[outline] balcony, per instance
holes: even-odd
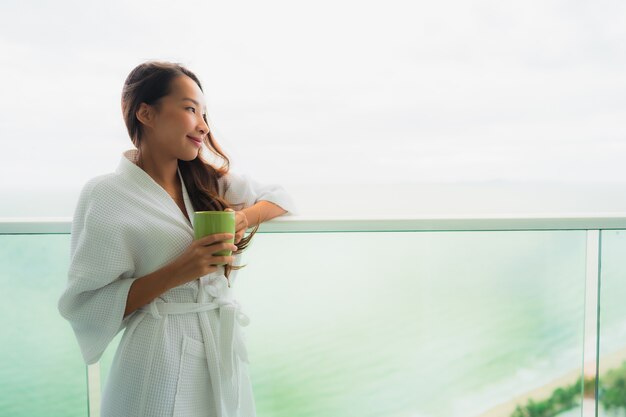
[[[253,322],[245,329],[259,417],[300,416],[470,417],[571,416],[624,415],[626,374],[626,215],[604,215],[596,217],[382,218],[343,219],[279,218],[263,225],[246,255],[236,283],[237,298]],[[0,219],[0,282],[3,338],[0,377],[0,416],[97,416],[100,384],[104,382],[120,334],[99,363],[86,371],[70,326],[57,313],[56,302],[65,285],[69,258],[70,218],[53,219]],[[613,409],[622,414],[605,414]]]

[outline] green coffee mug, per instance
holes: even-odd
[[[211,234],[222,233],[231,233],[233,238],[225,241],[227,241],[234,244],[234,237],[236,230],[235,215],[235,211],[198,211],[194,213],[193,227],[194,231],[194,236],[196,240]],[[231,256],[232,251],[227,249],[216,252],[214,255],[219,256]],[[226,263],[220,263],[216,265],[223,265]]]

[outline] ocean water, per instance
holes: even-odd
[[[429,416],[436,417],[473,416],[582,366],[586,239],[584,231],[532,232],[473,232],[337,233],[258,234],[243,259],[245,265],[234,284],[240,303],[253,322],[245,329],[251,362],[250,366],[259,415],[264,417],[303,416]],[[64,286],[69,259],[69,235],[0,236],[0,291],[5,295],[0,307],[2,335],[0,377],[0,416],[84,416],[86,412],[85,370],[70,326],[57,314],[56,301]],[[626,294],[625,266],[619,253],[626,248],[626,238],[619,232],[612,232],[604,248],[611,256],[611,312],[603,326],[612,331],[603,335],[604,344],[613,350],[626,347],[626,309],[618,294]],[[104,381],[115,349],[115,340],[102,359]]]

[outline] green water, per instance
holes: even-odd
[[[86,383],[85,370],[79,349],[70,326],[57,314],[56,301],[63,288],[68,265],[69,249],[69,236],[57,235],[42,236],[0,236],[0,291],[3,295],[4,302],[0,303],[0,318],[3,342],[0,346],[0,416],[22,417],[43,416],[86,416]]]
[[[433,416],[472,416],[572,370],[581,369],[582,355],[586,233],[582,231],[553,232],[497,232],[258,234],[243,261],[249,265],[240,271],[235,285],[239,300],[252,321],[246,332],[259,417],[308,416]],[[0,236],[0,289],[6,298],[0,306],[3,339],[0,372],[0,416],[86,416],[85,370],[70,326],[57,314],[56,301],[64,286],[69,259],[69,236],[50,235],[46,236]],[[626,311],[621,305],[614,308],[609,319],[616,329],[625,321]],[[626,346],[626,335],[615,331],[605,337],[614,347]],[[111,346],[102,360],[104,379],[115,347]],[[610,247],[624,245],[624,236],[615,235]],[[626,286],[613,280],[612,292],[624,292]],[[621,258],[613,258],[614,270],[619,270]]]

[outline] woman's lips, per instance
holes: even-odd
[[[203,145],[202,144],[202,141],[198,138],[190,137],[192,136],[187,136],[188,140],[189,139],[199,146]]]

